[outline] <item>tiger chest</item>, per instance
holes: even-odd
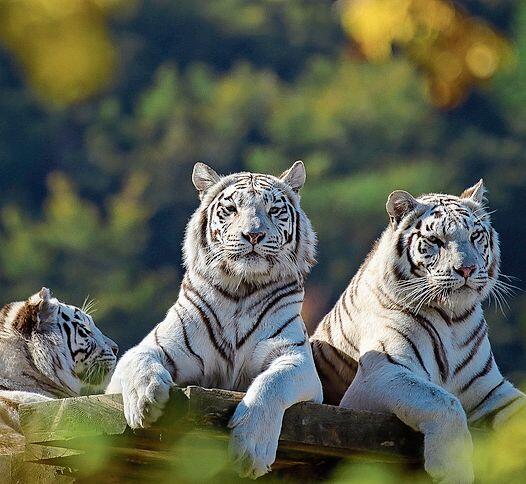
[[[257,318],[254,314],[235,309],[231,311],[223,311],[221,325],[217,330],[216,340],[223,343],[219,352],[217,348],[209,354],[209,358],[205,363],[205,368],[203,379],[200,383],[204,386],[221,388],[236,391],[246,391],[255,377],[259,374],[258,366],[254,359],[254,353],[258,344],[264,338]]]

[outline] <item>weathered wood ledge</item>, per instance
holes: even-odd
[[[190,386],[186,388],[174,388],[164,415],[153,428],[136,431],[129,429],[124,418],[121,395],[99,395],[65,399],[20,406],[21,425],[28,445],[37,448],[46,445],[47,452],[33,454],[33,460],[42,464],[81,469],[85,458],[103,440],[113,459],[143,464],[161,464],[174,459],[170,449],[174,441],[184,433],[207,430],[205,439],[228,439],[227,423],[243,394],[234,392]],[[307,465],[324,459],[341,458],[364,458],[385,462],[420,463],[422,450],[422,435],[410,429],[392,415],[353,411],[333,406],[310,403],[300,403],[288,409],[284,416],[276,468],[302,464]],[[69,453],[61,452],[53,457],[50,448],[75,450]]]

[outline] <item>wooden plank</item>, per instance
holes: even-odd
[[[28,443],[48,442],[54,440],[64,440],[81,436],[115,434],[121,434],[127,429],[123,411],[122,399],[120,395],[95,395],[91,396],[45,401],[37,404],[28,404],[20,405],[19,412],[22,430]]]
[[[393,415],[367,412],[359,412],[329,405],[323,405],[306,402],[295,405],[286,411],[280,437],[280,450],[292,450],[311,454],[342,457],[364,453],[381,456],[383,461],[399,461],[418,462],[422,459],[423,435],[411,430]],[[226,428],[229,419],[244,394],[234,392],[190,386],[184,391],[189,400],[189,417],[198,426],[206,428]]]
[[[113,441],[109,446],[162,451],[164,442],[167,446],[179,433],[195,428],[214,430],[213,438],[227,439],[226,424],[243,395],[239,393],[191,386],[185,389],[175,388],[165,413],[154,429],[131,432],[125,425],[121,395],[104,395],[74,398],[20,406],[20,412],[22,429],[29,443],[44,443],[65,447],[78,448],[83,438],[107,435],[114,435],[117,440],[122,437],[123,441]],[[333,406],[308,403],[293,405],[285,414],[279,446],[280,455],[285,456],[293,451],[303,459],[307,456],[346,457],[367,454],[378,460],[390,462],[416,462],[421,461],[422,435],[411,430],[392,415],[353,411]],[[86,446],[90,439],[85,439]]]

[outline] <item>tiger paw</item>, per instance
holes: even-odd
[[[472,484],[474,480],[473,466],[471,461],[472,449],[471,435],[467,431],[464,433],[459,433],[456,435],[427,435],[425,448],[424,452],[425,456],[425,471],[432,477],[433,481],[442,484]]]
[[[169,395],[173,382],[169,373],[161,364],[157,364],[144,371],[140,371],[130,374],[129,378],[124,380],[122,386],[122,391],[125,417],[128,424],[131,428],[143,428],[148,427],[158,419],[162,415],[164,407],[169,399]]]
[[[433,482],[441,484],[472,484],[474,481],[474,475],[473,468],[470,462],[466,462],[458,465],[451,463],[449,465],[439,468],[432,468],[426,465],[426,470],[431,477]]]
[[[240,476],[255,479],[271,471],[271,466],[275,460],[283,415],[283,411],[255,406],[249,406],[242,401],[238,406],[229,424],[231,432],[229,451],[231,459]]]

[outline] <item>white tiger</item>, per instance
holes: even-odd
[[[91,317],[79,308],[64,304],[52,297],[49,289],[43,288],[24,302],[16,302],[5,305],[0,311],[0,454],[18,453],[24,451],[24,439],[21,433],[18,417],[18,406],[23,403],[34,403],[51,399],[77,396],[81,394],[103,392],[116,363],[117,345],[96,327]]]
[[[316,372],[306,330],[300,314],[304,293],[304,279],[314,261],[315,235],[308,219],[300,207],[298,192],[305,182],[305,169],[302,162],[297,162],[280,177],[244,172],[222,177],[203,163],[195,164],[192,180],[200,195],[201,203],[188,224],[184,246],[184,260],[187,271],[182,282],[178,298],[165,317],[140,344],[126,353],[119,362],[107,392],[122,392],[127,423],[133,428],[148,426],[161,415],[172,385],[199,385],[247,392],[229,423],[232,429],[230,448],[233,460],[241,475],[256,478],[268,472],[275,458],[284,410],[299,401],[322,401],[321,384]]]
[[[331,312],[323,319],[312,338],[314,356],[326,393],[333,402],[341,399],[341,406],[357,409],[392,412],[411,427],[425,434],[425,469],[437,481],[447,483],[471,483],[474,477],[470,457],[472,446],[468,423],[485,421],[495,428],[526,405],[526,397],[502,376],[494,360],[481,304],[502,283],[498,281],[500,257],[498,235],[492,227],[484,203],[484,188],[482,180],[459,197],[439,194],[424,195],[416,199],[407,192],[395,191],[390,195],[386,206],[391,222]]]

